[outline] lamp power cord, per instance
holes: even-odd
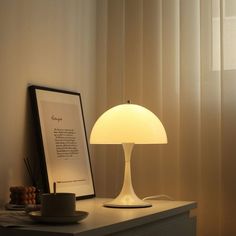
[[[163,195],[158,195],[148,196],[142,199],[143,201],[148,200],[152,200],[156,199],[163,200],[168,200],[173,201],[175,200],[171,197],[167,195],[161,194]]]

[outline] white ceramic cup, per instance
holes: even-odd
[[[49,193],[47,194],[42,194],[41,197],[41,215],[44,216],[59,217],[72,216],[75,214],[76,206],[76,198],[74,193]]]

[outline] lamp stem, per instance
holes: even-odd
[[[132,183],[131,172],[131,156],[134,145],[133,143],[124,143],[122,144],[123,148],[125,157],[125,166],[124,177],[123,186],[121,192],[122,193],[126,193],[128,192],[132,194],[135,194]]]
[[[133,188],[131,174],[131,168],[130,164],[131,158],[131,154],[133,149],[134,143],[124,143],[122,144],[125,156],[125,166],[124,177],[123,186],[121,191],[119,195],[113,200],[109,202],[104,204],[104,206],[111,207],[131,208],[132,207],[146,207],[151,206],[151,204],[144,201],[138,198],[138,197],[135,193]]]

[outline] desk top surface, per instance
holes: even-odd
[[[140,225],[147,223],[164,219],[169,217],[188,212],[193,209],[197,206],[196,202],[182,201],[175,201],[153,200],[149,201],[152,203],[152,207],[142,208],[111,208],[103,207],[103,203],[111,199],[99,198],[94,198],[90,199],[82,200],[77,201],[76,209],[82,211],[86,211],[89,213],[88,217],[77,224],[67,225],[49,225],[37,224],[27,227],[16,229],[9,229],[9,231],[12,231],[12,236],[14,231],[18,231],[18,236],[20,232],[24,235],[29,235],[35,232],[42,232],[42,235],[50,235],[50,233],[60,232],[62,236],[64,232],[65,235],[103,235],[105,231],[107,233],[112,233],[118,230],[123,230]]]

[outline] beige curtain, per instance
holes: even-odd
[[[162,194],[166,194],[177,200],[194,200],[198,202],[198,208],[196,213],[198,218],[198,236],[236,236],[236,77],[236,0],[98,0],[97,8],[97,116],[112,106],[131,100],[131,102],[143,105],[153,111],[162,121],[166,129],[169,141],[167,145],[135,145],[132,161],[132,174],[135,191],[141,197]],[[97,196],[114,197],[120,190],[123,177],[123,155],[121,146],[94,146],[93,153],[93,162],[95,166],[95,181]]]

